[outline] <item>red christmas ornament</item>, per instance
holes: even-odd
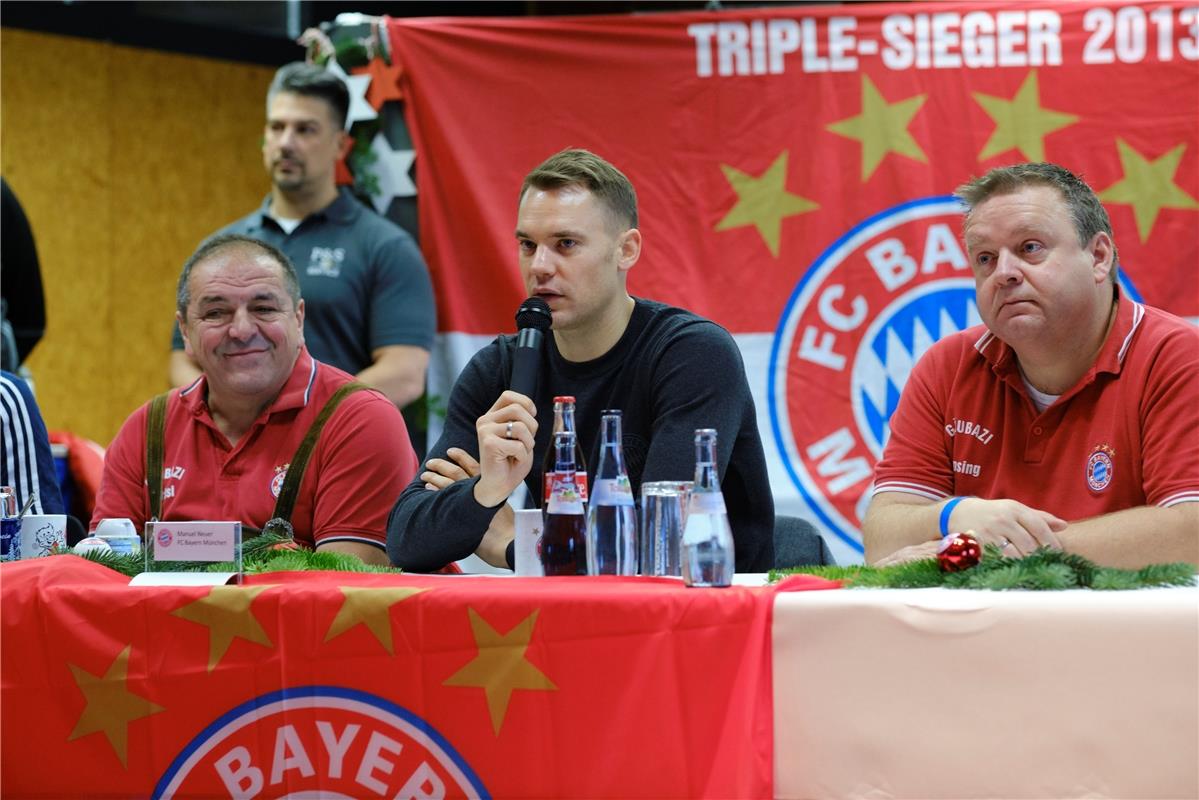
[[[940,569],[944,572],[956,572],[971,568],[979,563],[982,553],[982,548],[976,539],[968,533],[956,533],[944,538],[937,552],[937,558]]]

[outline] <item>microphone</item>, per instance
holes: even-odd
[[[552,324],[551,310],[546,302],[538,297],[530,297],[521,304],[515,316],[518,329],[518,334],[509,389],[532,397],[536,387],[544,331],[548,330]]]

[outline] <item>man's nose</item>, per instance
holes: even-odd
[[[997,262],[994,274],[1001,282],[1010,283],[1020,283],[1023,278],[1023,262],[1013,253],[1005,248],[997,256]]]
[[[545,246],[537,246],[529,261],[530,273],[540,276],[551,275],[555,268],[551,252]]]
[[[253,317],[247,308],[238,308],[234,313],[227,330],[227,335],[232,339],[239,341],[243,341],[253,337],[258,330]]]

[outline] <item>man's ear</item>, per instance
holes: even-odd
[[[1093,238],[1089,249],[1089,253],[1093,261],[1093,272],[1097,284],[1107,281],[1111,271],[1115,257],[1115,247],[1111,238],[1105,231],[1099,231]]]
[[[304,301],[302,298],[297,302],[296,312],[299,331],[299,342],[302,346],[305,342],[304,337],[304,326],[305,308]]]
[[[353,145],[354,140],[344,129],[338,132],[338,154],[339,160],[344,160],[348,155]]]
[[[194,360],[195,358],[186,328],[186,323],[183,316],[180,312],[176,311],[176,322],[184,343],[184,350],[187,355]]]
[[[642,238],[639,230],[635,228],[627,229],[622,235],[618,243],[619,258],[618,263],[618,271],[626,274],[633,267],[640,257],[642,244]]]

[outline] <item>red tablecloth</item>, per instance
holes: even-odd
[[[673,580],[646,578],[504,578],[323,573],[275,573],[250,577],[244,587],[133,587],[124,577],[79,557],[63,556],[4,565],[0,572],[2,607],[2,780],[5,796],[62,797],[93,793],[270,797],[315,790],[355,797],[495,795],[513,797],[769,797],[772,792],[772,725],[770,659],[771,589],[690,590]],[[836,585],[811,578],[812,588]]]

